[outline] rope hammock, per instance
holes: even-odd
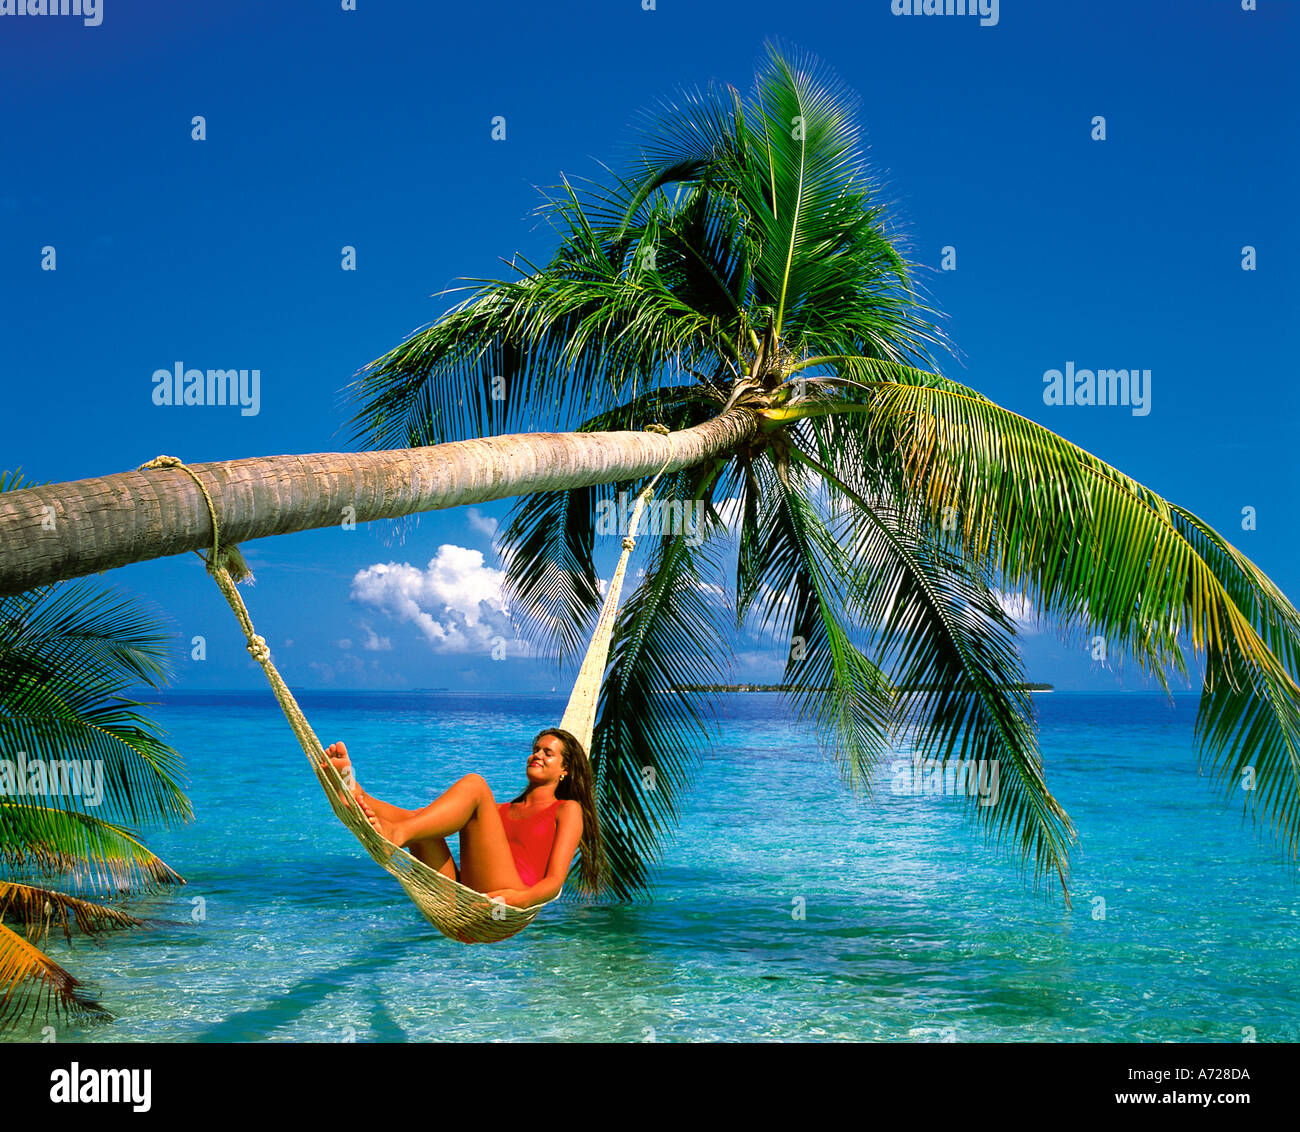
[[[395,878],[422,914],[443,935],[463,943],[499,942],[524,929],[549,902],[518,909],[457,882],[387,841],[365,818],[339,771],[328,758],[321,743],[271,659],[266,641],[258,635],[235,583],[253,577],[236,546],[222,550],[215,507],[207,489],[195,472],[176,457],[158,456],[139,470],[175,467],[187,473],[198,486],[208,506],[213,528],[213,549],[205,559],[210,574],[235,615],[254,660],[258,662],[336,817],[358,840],[376,863]],[[592,638],[559,727],[572,733],[590,754],[596,710],[608,658],[621,588],[642,511],[672,457],[637,497],[618,563],[611,579]],[[646,428],[667,437],[670,430],[654,423]]]

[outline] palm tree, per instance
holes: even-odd
[[[1293,858],[1300,847],[1300,617],[1277,587],[1206,524],[1063,439],[939,374],[930,350],[947,346],[918,297],[859,154],[851,100],[836,83],[772,50],[748,100],[730,87],[697,93],[656,115],[630,172],[579,192],[567,183],[544,207],[561,240],[548,264],[480,285],[447,315],[368,367],[357,383],[356,436],[393,451],[282,456],[195,465],[189,470],[138,471],[0,495],[0,595],[168,554],[211,547],[215,518],[223,543],[502,498],[522,497],[504,539],[511,602],[561,657],[580,648],[598,600],[593,558],[600,505],[665,468],[661,491],[671,502],[708,504],[707,540],[660,536],[621,615],[593,742],[617,896],[643,892],[664,833],[675,824],[705,726],[697,704],[674,686],[718,682],[727,642],[707,593],[727,591],[736,620],[773,632],[787,654],[785,681],[801,717],[812,717],[856,789],[902,733],[925,758],[997,759],[1002,769],[998,804],[972,810],[995,838],[1012,840],[1037,877],[1054,873],[1065,887],[1071,824],[1045,785],[1011,623],[997,598],[1000,588],[1029,593],[1040,617],[1105,635],[1113,652],[1128,650],[1161,681],[1187,671],[1186,640],[1204,668],[1197,738],[1224,784],[1255,768],[1247,809],[1266,818]],[[734,576],[724,576],[722,502],[733,508],[738,546]],[[570,432],[505,434],[546,421]],[[670,438],[634,430],[666,424]]]
[[[666,476],[661,495],[709,508],[708,542],[662,535],[619,621],[593,745],[617,895],[627,897],[647,887],[646,867],[675,823],[706,726],[690,696],[675,686],[718,681],[727,644],[707,595],[728,587],[737,626],[751,618],[781,641],[789,694],[801,718],[813,717],[851,787],[865,787],[890,745],[904,734],[924,761],[998,760],[1002,784],[996,805],[971,808],[995,839],[1014,841],[1037,878],[1051,871],[1065,890],[1071,822],[1046,787],[1013,627],[998,597],[1002,586],[1031,595],[1039,616],[1104,635],[1113,650],[1128,650],[1168,689],[1167,672],[1186,673],[1185,637],[1205,666],[1197,734],[1203,750],[1228,785],[1250,764],[1258,777],[1249,805],[1266,813],[1293,857],[1300,837],[1300,690],[1296,684],[1300,616],[1270,580],[1206,524],[1058,436],[937,373],[930,349],[947,345],[918,299],[860,155],[852,99],[832,80],[772,49],[747,101],[732,87],[695,93],[654,115],[631,171],[577,191],[567,180],[541,209],[559,233],[559,248],[545,266],[515,262],[516,278],[482,281],[444,317],[369,366],[357,385],[356,436],[372,445],[440,445],[554,419],[581,434],[665,424],[677,434],[740,408],[756,414],[758,426],[732,446]],[[526,615],[530,633],[561,656],[580,649],[599,603],[593,559],[596,517],[620,488],[640,489],[644,475],[527,494],[502,539],[511,607]],[[721,500],[738,516],[735,579],[723,578]]]
[[[134,710],[142,705],[119,693],[140,683],[158,687],[165,676],[166,639],[140,610],[86,583],[19,594],[0,600],[0,858],[6,873],[0,876],[0,1024],[45,1007],[74,1020],[91,1020],[108,1014],[71,974],[41,951],[40,941],[57,925],[70,940],[73,926],[88,935],[144,923],[112,906],[83,898],[95,894],[110,896],[184,882],[115,817],[137,824],[190,819],[192,811],[179,785],[180,756],[160,740],[156,726]],[[71,769],[71,759],[79,772],[66,775],[71,790],[54,790],[54,768]],[[0,474],[0,494],[20,487],[19,474]],[[22,934],[5,925],[7,919],[25,929]]]

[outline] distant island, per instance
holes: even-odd
[[[676,684],[670,686],[670,690],[682,692],[772,692],[795,691],[832,691],[830,686],[805,687],[793,685],[773,684],[737,684],[731,685],[709,684]],[[1008,686],[1020,690],[1035,692],[1054,692],[1054,685],[1045,683],[1031,683],[1027,682]],[[899,687],[899,692],[922,692],[941,690],[937,685],[908,685]]]

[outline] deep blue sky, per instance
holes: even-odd
[[[1299,4],[1264,0],[1250,13],[1237,0],[1001,2],[996,27],[969,17],[893,16],[889,0],[791,4],[752,0],[662,0],[649,12],[636,0],[460,5],[360,0],[354,13],[332,0],[182,4],[104,0],[100,27],[67,17],[0,17],[0,299],[0,466],[53,482],[124,470],[163,452],[194,461],[346,448],[339,394],[357,370],[446,309],[432,294],[462,278],[495,274],[514,251],[544,258],[550,244],[530,215],[542,187],[616,161],[638,111],[682,88],[718,80],[747,89],[768,37],[815,54],[857,92],[870,155],[904,240],[963,357],[944,371],[1065,435],[1202,516],[1253,557],[1294,598],[1300,591],[1296,521],[1297,159]],[[247,599],[290,684],[303,687],[550,688],[554,667],[536,659],[491,660],[465,610],[492,586],[491,522],[510,506],[428,514],[400,545],[378,526],[313,532],[248,545],[259,579]],[[194,556],[128,567],[105,580],[154,603],[177,634],[179,688],[251,687],[261,680]],[[153,405],[151,374],[175,365],[260,369],[261,411]],[[1151,369],[1151,411],[1043,404],[1043,374],[1065,366]],[[1030,677],[1068,688],[1141,688],[1135,674],[1105,670],[1049,633],[1024,637]],[[469,649],[440,652],[386,590],[379,606],[350,597],[358,572],[389,561],[411,566],[421,611]],[[740,678],[778,679],[782,650],[739,638]],[[179,646],[199,633],[209,642],[202,663]],[[944,245],[957,248],[957,271],[936,272]],[[357,247],[358,271],[340,270],[342,246]],[[1241,270],[1243,245],[1258,248],[1258,271]],[[190,140],[194,114],[207,117],[207,141]],[[492,116],[506,116],[507,140],[490,139]],[[1106,116],[1107,140],[1090,139],[1093,115]],[[40,270],[43,246],[56,247],[57,271]],[[1244,506],[1257,509],[1257,530],[1241,530]]]

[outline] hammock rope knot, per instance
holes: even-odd
[[[206,487],[196,473],[177,457],[165,455],[160,455],[139,467],[140,471],[173,467],[178,468],[186,473],[195,482],[203,496],[210,515],[213,532],[213,548],[208,561],[208,568],[210,572],[215,569],[220,560],[219,526],[214,503]],[[245,566],[242,573],[248,574]]]

